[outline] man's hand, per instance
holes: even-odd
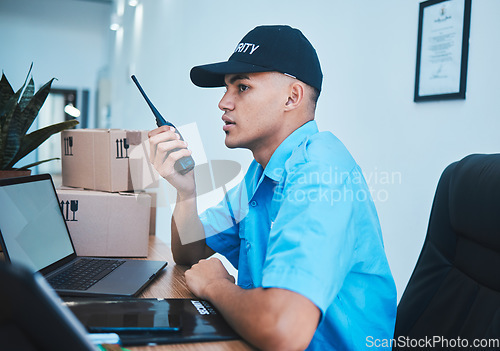
[[[191,171],[184,175],[182,175],[174,169],[175,162],[183,157],[191,155],[191,151],[187,149],[187,142],[180,140],[179,134],[175,133],[175,128],[168,126],[162,126],[148,133],[150,145],[150,161],[158,172],[163,177],[176,188],[180,197],[184,199],[195,196],[196,191],[194,179],[194,172]],[[175,148],[180,150],[172,152]]]
[[[233,328],[246,340],[261,350],[304,350],[310,342],[316,330],[320,317],[320,311],[313,302],[301,295],[292,291],[278,288],[263,288],[243,289],[234,283],[234,279],[226,270],[218,258],[212,258],[207,260],[201,260],[185,273],[186,282],[190,290],[197,296],[212,303],[219,311]]]
[[[236,280],[227,271],[220,260],[216,258],[212,258],[207,260],[201,260],[196,264],[192,266],[189,270],[185,272],[186,283],[193,294],[203,299],[208,299],[206,291],[209,286],[214,283],[223,282],[226,280],[234,284]]]
[[[177,199],[175,208],[172,217],[171,242],[171,246],[174,259],[178,264],[191,264],[196,262],[201,258],[205,258],[213,254],[213,250],[209,249],[204,240],[204,230],[197,213],[196,190],[194,175],[194,170],[182,175],[174,169],[175,162],[183,157],[191,155],[186,143],[180,139],[174,128],[169,126],[162,126],[148,133],[150,145],[150,161],[161,176],[176,188],[177,192]],[[183,235],[185,240],[180,240]],[[194,237],[197,241],[192,242]]]

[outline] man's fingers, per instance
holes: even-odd
[[[158,149],[157,151],[159,145],[166,142],[180,140],[180,136],[176,133],[175,134],[175,129],[167,126],[163,126],[156,129],[150,132],[149,131],[150,155],[150,163],[154,163],[157,155]]]
[[[177,148],[178,150],[168,148],[164,148],[169,151],[160,151],[155,159],[154,165],[156,169],[163,169],[160,173],[163,177],[167,178],[175,172],[176,172],[174,166],[177,161],[182,158],[186,156],[190,156],[192,152],[184,147],[182,148]]]
[[[171,152],[168,156],[165,156],[165,158],[162,163],[160,160],[160,163],[164,165],[165,169],[171,169],[173,173],[174,171],[174,166],[177,161],[182,158],[191,155],[191,151],[187,149],[183,148],[185,149],[181,149]]]
[[[191,155],[191,151],[186,149],[187,143],[181,140],[179,134],[175,132],[175,128],[168,126],[162,126],[153,130],[148,133],[150,146],[150,153],[149,157],[150,161],[162,176],[167,178],[173,175],[175,162],[183,157]]]
[[[159,158],[161,158],[170,153],[174,150],[177,149],[184,149],[187,147],[187,143],[183,141],[179,140],[170,140],[168,141],[159,143],[157,146],[157,150],[156,151]]]
[[[169,130],[173,131],[176,130],[172,127],[165,125],[163,126],[161,126],[153,130],[152,130],[148,133],[148,137],[150,138],[161,133],[169,131]]]

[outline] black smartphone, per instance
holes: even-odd
[[[180,331],[181,327],[180,315],[161,313],[157,311],[149,311],[147,312],[129,312],[125,313],[113,312],[109,312],[95,313],[88,315],[84,324],[89,332],[100,333],[114,333],[155,332],[171,332]]]
[[[149,106],[155,117],[157,126],[159,127],[163,125],[167,125],[175,128],[175,132],[180,136],[180,140],[184,140],[182,136],[174,125],[170,121],[165,120],[149,99],[139,83],[135,75],[132,75],[131,78],[134,82],[144,98]],[[175,163],[174,167],[176,171],[182,174],[185,174],[193,169],[196,164],[191,156],[187,156],[180,159]],[[180,149],[175,149],[171,152],[179,150]]]

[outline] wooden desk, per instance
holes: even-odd
[[[187,287],[184,277],[184,273],[188,268],[185,266],[175,265],[171,252],[170,247],[155,236],[150,236],[148,260],[163,260],[168,261],[168,265],[163,271],[139,296],[145,298],[190,298],[194,297]],[[222,350],[233,351],[256,350],[243,340],[233,340],[235,341],[192,343],[168,345],[133,347],[127,347],[132,351],[152,351],[177,350],[181,351],[198,350],[217,351]]]

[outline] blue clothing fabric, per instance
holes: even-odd
[[[275,151],[265,169],[253,161],[241,183],[229,191],[224,201],[202,213],[200,217],[204,227],[207,243],[213,250],[222,254],[238,269],[238,285],[246,289],[258,287],[288,289],[309,298],[321,311],[321,319],[308,350],[373,350],[374,341],[392,339],[396,313],[396,290],[386,257],[377,213],[361,170],[343,144],[331,132],[319,132],[315,121],[310,121],[294,131]]]

